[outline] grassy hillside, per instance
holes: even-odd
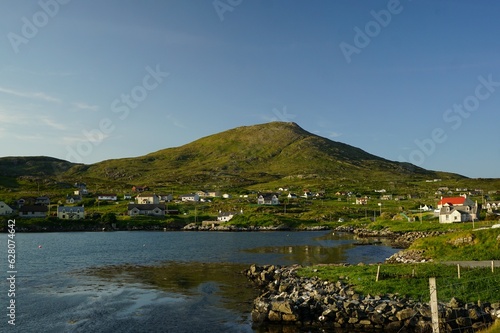
[[[326,180],[353,179],[359,181],[370,181],[374,179],[389,179],[399,181],[405,181],[410,179],[441,178],[461,178],[460,176],[430,171],[408,164],[390,161],[368,153],[358,148],[324,138],[307,132],[294,123],[273,122],[259,125],[240,127],[205,137],[180,147],[164,149],[141,157],[110,160],[88,166],[74,166],[66,175],[82,176],[86,178],[131,183],[143,183],[160,185],[194,185],[198,187],[208,188],[215,185],[226,187],[247,187],[254,184],[271,183],[278,181],[301,182],[305,179],[316,179],[315,183],[321,183]]]

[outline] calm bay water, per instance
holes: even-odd
[[[385,244],[357,246],[353,235],[322,232],[129,232],[16,234],[16,327],[7,324],[7,282],[2,278],[1,307],[4,311],[0,331],[39,332],[261,332],[266,330],[252,328],[250,313],[252,302],[257,292],[240,272],[252,263],[285,265],[294,264],[309,265],[319,263],[370,263],[381,262],[397,251]],[[3,234],[0,245],[6,250],[7,235]],[[6,255],[1,258],[3,268],[7,267]]]

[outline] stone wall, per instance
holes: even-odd
[[[252,319],[255,325],[271,324],[275,323],[310,327],[333,328],[341,328],[348,332],[382,332],[386,333],[397,332],[431,333],[431,311],[429,305],[390,294],[382,296],[362,295],[356,293],[352,286],[340,281],[334,283],[325,281],[318,278],[302,278],[297,276],[296,272],[301,266],[296,265],[287,267],[269,265],[265,266],[253,265],[243,273],[263,290],[261,295],[255,299],[252,314]],[[457,332],[474,332],[491,324],[496,316],[500,317],[500,304],[483,303],[479,306],[475,304],[462,304],[457,300],[453,299],[447,304],[439,304],[441,326],[440,333]]]

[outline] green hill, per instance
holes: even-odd
[[[390,161],[368,153],[358,148],[309,133],[294,123],[273,122],[264,124],[240,127],[202,138],[183,146],[161,150],[141,157],[109,160],[91,165],[75,165],[65,174],[72,177],[121,182],[132,184],[166,185],[171,184],[207,187],[211,185],[238,187],[281,181],[292,183],[308,180],[314,180],[318,183],[347,179],[359,181],[387,180],[404,181],[428,178],[461,178],[461,176],[425,170],[410,164]]]

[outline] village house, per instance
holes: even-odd
[[[438,203],[437,207],[439,210],[439,223],[454,223],[474,221],[477,220],[477,203],[473,201],[465,195],[464,196],[454,197],[450,197],[442,198]]]
[[[393,199],[393,195],[391,194],[385,194],[381,196],[380,199],[381,200],[391,200]]]
[[[85,218],[85,211],[84,206],[62,206],[62,205],[57,207],[57,216],[59,219],[74,220],[80,220]]]
[[[0,215],[11,215],[13,213],[13,209],[8,205],[5,202],[1,201],[0,202]]]
[[[217,216],[217,221],[226,222],[231,220],[234,216],[239,214],[243,212],[225,212],[219,211],[218,218]]]
[[[31,218],[43,218],[47,217],[48,207],[43,205],[23,205],[23,206],[19,208],[19,215],[20,217]]]
[[[356,202],[354,202],[358,205],[364,205],[368,204],[368,197],[366,196],[362,197],[356,197]]]
[[[145,191],[149,191],[149,187],[147,186],[133,186],[132,189],[133,192],[140,193]]]
[[[279,205],[279,201],[278,194],[272,193],[263,193],[265,194],[260,194],[258,197],[257,203],[260,205]]]
[[[190,194],[181,195],[180,197],[181,201],[186,202],[196,202],[200,201],[200,198],[198,194],[194,193],[190,193]]]
[[[123,196],[123,200],[130,200],[132,199],[132,195],[128,193],[125,193]]]
[[[495,211],[496,211],[500,210],[500,201],[488,201],[490,202],[486,202],[483,206],[483,208],[485,211],[486,209],[488,213],[492,213]]]
[[[174,199],[173,198],[172,194],[158,194],[158,196],[161,204],[161,202],[170,202]]]
[[[70,204],[74,204],[82,201],[82,197],[79,195],[67,195],[66,198],[66,203]]]
[[[146,216],[165,216],[166,214],[166,208],[165,204],[161,204],[157,203],[158,204],[129,204],[127,209],[128,211],[128,215],[131,216],[145,215]]]
[[[312,198],[313,197],[313,193],[308,190],[304,190],[303,193],[302,197],[308,199],[308,198]]]
[[[45,196],[40,196],[35,198],[35,205],[50,205],[50,201],[49,197]]]
[[[220,191],[208,191],[207,194],[208,197],[214,197],[212,198],[221,197],[221,195],[222,195]]]
[[[145,192],[138,194],[135,199],[136,203],[139,204],[159,204],[160,202],[160,197],[153,193],[143,193]]]
[[[101,201],[117,201],[118,199],[117,195],[115,194],[99,194],[97,197],[98,200]]]
[[[287,198],[292,199],[297,199],[297,195],[294,193],[290,192],[287,196]]]

